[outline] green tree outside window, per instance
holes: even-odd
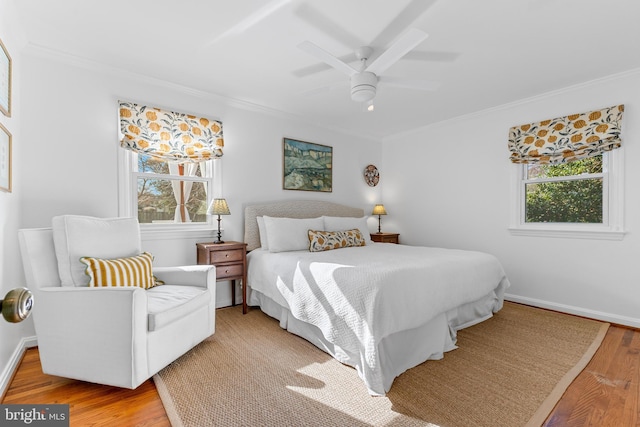
[[[602,174],[603,170],[602,155],[571,162],[551,165],[528,165],[527,171],[525,222],[530,223],[603,223],[603,183]],[[566,180],[558,179],[562,177],[572,177]]]

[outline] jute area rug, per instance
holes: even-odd
[[[384,397],[371,397],[354,369],[341,364],[306,341],[281,329],[277,322],[256,309],[243,316],[239,307],[217,310],[215,334],[156,375],[154,379],[173,427],[242,426],[368,426],[510,427],[541,425],[570,383],[586,365],[599,346],[608,328],[608,324],[506,302],[504,309],[488,320],[458,333],[458,349],[446,353],[443,360],[426,362],[404,373],[396,379],[389,393]]]

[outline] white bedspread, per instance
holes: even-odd
[[[313,253],[306,251],[271,253],[259,249],[249,253],[249,286],[289,309],[295,318],[317,326],[322,332],[326,340],[340,347],[354,360],[361,360],[356,365],[359,374],[372,394],[385,394],[377,348],[382,338],[396,332],[411,329],[425,324],[435,317],[455,307],[477,300],[500,286],[508,287],[508,281],[501,265],[494,256],[479,252],[375,243],[364,247],[349,248]]]

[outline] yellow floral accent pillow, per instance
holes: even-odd
[[[82,257],[79,261],[87,266],[85,272],[90,278],[89,287],[139,287],[144,289],[148,289],[157,285],[156,280],[152,273],[152,269],[153,255],[147,252],[144,252],[137,256],[133,257],[113,259],[103,259],[88,257]]]
[[[309,246],[309,251],[316,252],[337,249],[347,247],[365,246],[365,240],[359,229],[350,229],[352,230],[338,231],[324,231],[308,230]]]

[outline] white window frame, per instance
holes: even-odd
[[[523,236],[554,237],[614,240],[622,240],[626,233],[623,228],[623,187],[623,147],[603,153],[603,172],[599,174],[592,174],[591,177],[603,179],[603,224],[553,223],[525,223],[526,186],[527,182],[527,164],[511,164],[511,190],[512,198],[509,230],[512,235]],[[557,179],[564,181],[572,179],[570,176]]]
[[[137,218],[137,185],[138,177],[145,174],[137,171],[137,153],[130,150],[118,149],[118,215],[122,217],[132,217]],[[140,230],[145,240],[162,239],[208,238],[213,236],[214,222],[213,217],[208,215],[206,222],[190,223],[140,224]],[[208,184],[207,197],[207,207],[215,197],[214,178],[219,176],[218,171],[219,166],[217,161],[209,160],[213,164],[211,176],[205,177]],[[181,177],[181,180],[202,182],[202,178]]]

